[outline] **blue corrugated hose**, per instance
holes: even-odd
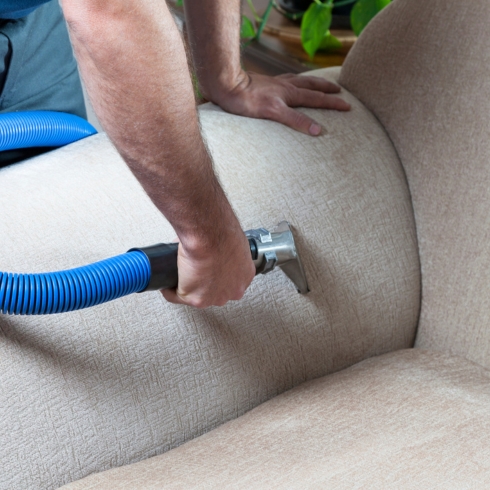
[[[66,145],[73,142],[97,133],[95,128],[85,120],[75,115],[58,112],[46,111],[29,111],[25,112],[16,112],[0,114],[0,151],[33,147],[57,147]]]
[[[66,312],[94,306],[136,292],[143,291],[150,281],[151,271],[149,260],[143,252],[133,251],[82,267],[64,271],[39,274],[26,274],[0,273],[0,311],[5,314],[28,315],[49,314]],[[62,146],[92,135],[98,132],[87,121],[74,115],[45,111],[32,111],[0,114],[0,151],[41,146]]]

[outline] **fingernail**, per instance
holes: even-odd
[[[314,136],[318,136],[321,132],[321,127],[319,124],[315,123],[312,123],[309,129],[309,133]]]

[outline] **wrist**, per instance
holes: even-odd
[[[217,254],[230,249],[230,247],[239,247],[239,244],[246,238],[237,219],[230,207],[230,211],[227,216],[222,216],[218,219],[210,220],[204,223],[201,221],[198,228],[179,234],[179,240],[187,256],[197,259],[202,260],[213,257]]]
[[[219,105],[219,102],[231,94],[245,89],[250,83],[250,77],[240,66],[240,70],[226,71],[221,72],[211,77],[208,72],[205,77],[199,79],[200,90],[203,96],[208,100]]]

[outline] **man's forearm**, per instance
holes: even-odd
[[[171,222],[180,238],[192,246],[194,240],[211,239],[213,234],[207,232],[207,226],[211,229],[217,221],[233,219],[233,213],[214,174],[211,162],[200,134],[192,87],[180,34],[163,0],[114,0],[105,2],[92,0],[63,0],[62,4],[81,72],[95,110],[110,138],[155,204]]]
[[[96,113],[110,138],[155,204],[172,224],[181,241],[178,257],[179,281],[177,290],[162,292],[169,301],[200,307],[223,305],[228,301],[240,299],[256,273],[248,242],[215,175],[200,132],[193,91],[182,40],[164,0],[61,0],[80,70]],[[332,91],[328,81],[295,76],[291,81],[244,74],[240,64],[240,21],[239,0],[185,0],[193,56],[201,87],[206,96],[230,112],[247,116],[274,119],[309,134],[319,134],[320,128],[312,119],[290,108],[300,105],[323,107],[348,108],[341,99],[331,100],[322,92]]]
[[[212,101],[215,94],[224,91],[232,91],[235,85],[243,82],[245,77],[241,69],[240,58],[240,25],[241,21],[240,6],[240,0],[185,0],[184,2],[189,39],[195,68],[203,95]]]

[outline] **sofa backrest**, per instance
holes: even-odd
[[[352,92],[372,111],[385,127],[397,151],[407,174],[414,207],[422,269],[422,307],[416,346],[451,352],[490,367],[490,45],[490,2],[483,0],[460,1],[456,0],[396,0],[371,22],[348,57],[341,73],[341,83]]]
[[[166,303],[159,292],[134,295],[83,311],[43,317],[0,317],[0,489],[51,489],[93,473],[157,455],[246,412],[260,403],[300,383],[341,369],[365,358],[413,345],[419,306],[419,268],[413,218],[407,184],[399,160],[381,125],[354,97],[344,94],[355,107],[351,113],[308,111],[324,125],[326,131],[318,139],[303,135],[274,123],[232,116],[209,105],[201,110],[201,122],[222,181],[245,228],[271,227],[286,218],[294,225],[312,293],[302,297],[280,271],[256,278],[243,300],[220,308],[197,310]],[[0,271],[37,272],[73,267],[122,253],[133,247],[173,240],[173,229],[151,203],[105,136],[99,135],[0,172]]]

